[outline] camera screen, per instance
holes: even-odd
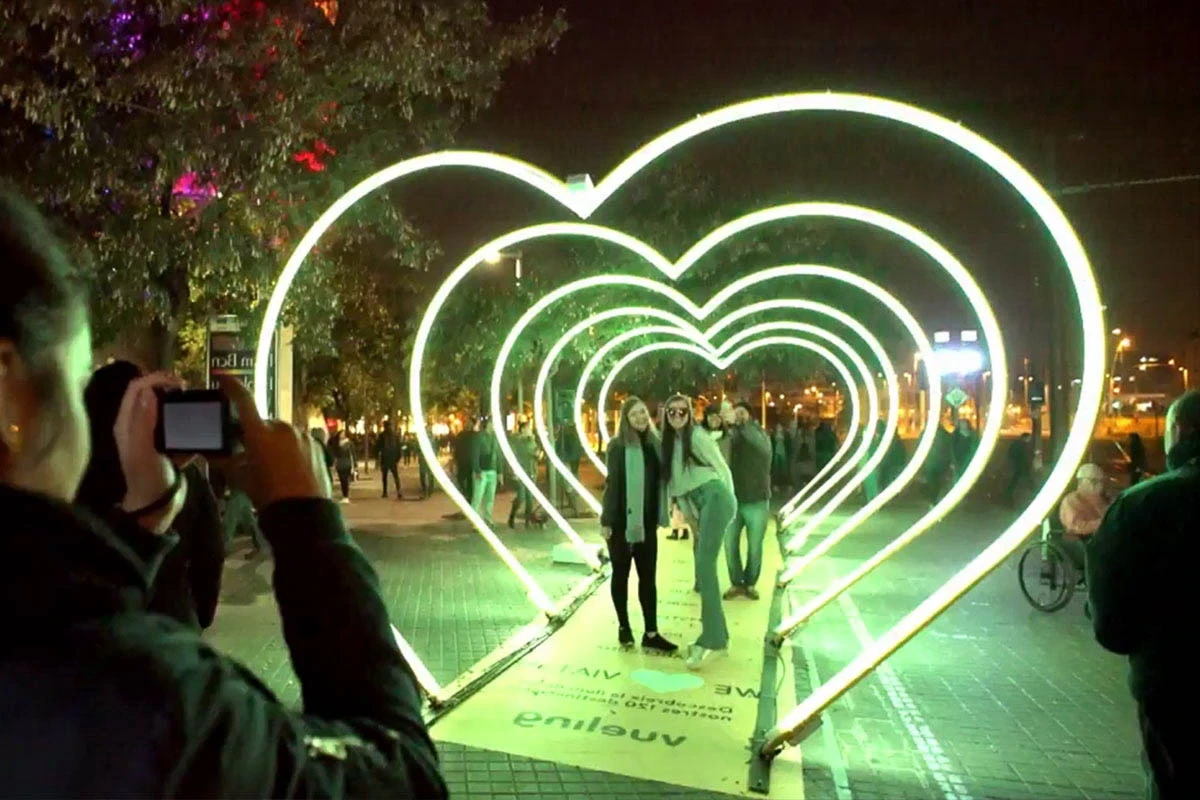
[[[168,402],[162,404],[162,420],[163,444],[168,451],[198,452],[221,450],[224,445],[222,404],[218,401],[208,402]]]

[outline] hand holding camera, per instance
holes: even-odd
[[[186,491],[179,473],[156,445],[156,432],[159,427],[161,413],[159,397],[161,393],[180,389],[181,383],[177,378],[163,373],[155,373],[132,380],[121,402],[113,430],[119,458],[127,490],[120,507],[136,516],[143,527],[156,533],[165,533],[183,506]]]
[[[284,422],[262,419],[248,390],[235,378],[220,378],[221,391],[235,413],[240,426],[242,450],[234,456],[231,466],[232,481],[247,493],[256,508],[261,509],[281,500],[293,499],[326,498],[330,497],[330,482],[319,452],[315,452],[310,435]]]

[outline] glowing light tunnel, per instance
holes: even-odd
[[[862,383],[854,378],[841,362],[827,358],[845,383],[852,410],[848,433],[831,460],[828,469],[813,480],[821,480],[824,473],[836,469],[832,477],[806,500],[806,508],[818,502],[832,486],[857,466],[862,466],[862,460],[872,443],[879,416],[879,399],[872,372],[858,354],[842,339],[814,326],[801,323],[774,322],[757,325],[738,334],[722,344],[715,359],[708,359],[722,370],[730,366],[737,360],[719,353],[749,352],[745,349],[733,350],[745,340],[772,331],[789,330],[807,333],[832,342],[853,361],[862,379]],[[669,343],[656,343],[642,346],[625,355],[614,365],[601,390],[601,397],[607,397],[615,380],[628,365],[645,354],[671,349],[687,350]],[[865,430],[860,430],[863,421],[859,401],[859,385],[866,391],[868,398],[867,424]],[[852,457],[842,464],[857,439],[859,443]],[[820,513],[833,513],[835,506],[829,505]],[[862,480],[870,473],[863,473]]]
[[[894,121],[926,132],[970,154],[996,173],[1021,196],[1045,227],[1062,256],[1078,301],[1083,331],[1083,372],[1078,408],[1060,458],[1027,508],[989,547],[783,719],[769,732],[760,754],[769,759],[801,729],[1009,555],[1048,512],[1069,483],[1076,464],[1083,458],[1097,414],[1103,388],[1105,329],[1100,299],[1086,254],[1070,224],[1048,193],[1015,160],[986,140],[953,121],[905,104],[861,95],[834,93],[806,93],[768,97],[723,108],[693,119],[648,143],[620,164],[594,188],[576,192],[546,172],[512,159],[487,153],[438,153],[407,160],[367,178],[336,201],[306,233],[288,260],[267,306],[257,348],[255,395],[261,412],[267,413],[268,358],[276,325],[289,289],[304,260],[326,230],[360,199],[387,183],[421,171],[452,166],[465,166],[505,174],[552,198],[581,218],[587,218],[615,192],[644,168],[677,147],[705,133],[751,119],[804,111],[843,112]],[[448,297],[484,254],[478,252],[461,264],[438,289],[418,328],[410,378],[413,415],[418,421],[418,441],[437,479],[510,569],[528,587],[530,599],[544,611],[552,613],[552,603],[483,520],[467,510],[469,505],[438,463],[425,427],[421,393],[422,369],[430,334]],[[995,364],[1003,364],[1004,354],[988,340],[996,383],[1001,383]],[[674,280],[687,269],[677,264],[663,274]]]
[[[890,358],[876,337],[856,319],[827,304],[807,300],[791,299],[777,299],[753,304],[732,311],[704,332],[701,340],[707,342],[715,339],[726,328],[746,317],[773,310],[803,310],[826,316],[847,327],[866,343],[884,373],[889,396],[887,429],[879,448],[884,454],[894,435],[898,413],[898,380]],[[583,370],[575,392],[574,410],[577,428],[583,430],[582,406],[585,388],[600,363],[616,348],[639,335],[626,333],[609,340],[592,357]],[[783,505],[781,512],[784,516],[823,476],[819,472],[810,483]],[[600,391],[597,403],[597,409],[607,410],[611,382],[611,376]],[[606,474],[605,464],[594,455],[581,434],[581,441],[585,451],[602,474]],[[605,415],[598,415],[598,425],[602,441],[608,442],[609,436]],[[880,454],[879,459],[863,466],[868,476],[882,458]],[[924,461],[920,448],[913,457],[913,461]],[[930,420],[936,421],[938,410],[930,408]],[[914,330],[923,338],[914,320],[910,331]],[[914,339],[915,345],[921,350],[921,339]],[[933,353],[926,340],[926,351]],[[922,450],[927,454],[929,445]],[[896,493],[904,487],[898,486]]]

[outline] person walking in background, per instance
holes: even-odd
[[[1005,490],[1005,497],[1009,506],[1016,506],[1016,493],[1018,489],[1023,487],[1031,492],[1035,489],[1033,474],[1033,451],[1031,434],[1023,433],[1010,444],[1007,451],[1007,458],[1009,473],[1009,480]]]
[[[382,479],[382,498],[388,498],[388,480],[389,474],[393,477],[396,489],[397,500],[403,500],[400,478],[398,472],[398,466],[401,455],[401,447],[399,439],[393,428],[392,421],[386,421],[376,443],[376,452]]]
[[[908,464],[909,456],[902,438],[898,432],[892,439],[886,454],[880,466],[880,479],[881,489],[888,486],[898,478]]]
[[[576,427],[571,423],[564,423],[559,426],[555,444],[556,453],[573,477],[578,480],[581,460],[583,456],[583,449],[578,436]],[[561,497],[560,506],[569,509],[572,514],[578,514],[574,492],[566,481],[561,481],[560,486]]]
[[[924,467],[926,480],[927,498],[930,507],[935,506],[941,499],[945,489],[947,476],[953,471],[953,459],[954,435],[939,423],[930,452]]]
[[[472,507],[489,525],[494,527],[493,515],[501,453],[495,433],[494,423],[491,418],[482,418],[481,428],[476,437],[472,455],[473,488]]]
[[[729,461],[737,507],[726,534],[725,549],[731,585],[724,595],[726,600],[742,595],[752,599],[760,598],[755,584],[761,575],[764,540],[770,514],[770,475],[772,447],[768,436],[753,418],[749,403],[740,402],[733,408],[733,424],[728,427],[726,437],[729,442]],[[746,533],[747,551],[745,567],[741,555],[741,542],[743,529]]]
[[[729,638],[722,602],[717,567],[726,532],[734,514],[736,505],[732,476],[717,444],[703,427],[694,423],[691,400],[685,396],[676,394],[669,398],[665,405],[666,424],[663,434],[662,464],[663,478],[669,496],[679,504],[696,537],[696,557],[698,584],[701,596],[701,634],[689,650],[686,662],[689,669],[698,669],[713,652],[727,649]]]
[[[513,439],[512,448],[521,467],[536,484],[538,476],[538,447],[536,439],[533,434],[531,422],[527,420],[520,423],[518,435]],[[533,498],[529,489],[518,479],[514,479],[515,495],[508,519],[509,529],[515,529],[517,516],[523,511],[524,527],[529,529],[533,512]]]
[[[954,473],[956,479],[962,475],[976,452],[978,445],[978,438],[974,429],[969,420],[959,418],[955,425],[952,449]]]
[[[687,526],[687,521],[677,503],[669,500],[671,532],[667,538],[671,540],[689,540],[689,530]],[[694,586],[695,591],[699,592],[698,584]]]
[[[333,451],[334,465],[339,481],[341,492],[341,503],[346,504],[350,503],[350,488],[354,467],[355,458],[353,444],[346,429],[337,431],[331,441],[331,450]]]
[[[1194,631],[1197,603],[1193,583],[1197,560],[1197,501],[1200,496],[1200,392],[1192,390],[1180,397],[1168,410],[1164,440],[1168,471],[1125,490],[1110,508],[1085,548],[1088,597],[1096,641],[1107,650],[1129,657],[1131,691],[1137,705],[1147,771],[1148,797],[1170,800],[1200,795],[1200,777],[1191,759],[1197,688],[1193,665],[1194,645],[1190,631]]]
[[[455,477],[460,492],[469,503],[474,497],[474,480],[473,469],[474,451],[477,444],[476,440],[478,436],[478,420],[471,420],[468,425],[455,436],[452,446],[455,465]]]
[[[1145,445],[1140,435],[1136,431],[1129,434],[1128,442],[1128,454],[1130,473],[1130,486],[1136,485],[1141,482],[1148,470],[1148,460]]]
[[[330,476],[332,485],[332,472],[334,464],[333,456],[330,452],[328,445],[329,441],[329,436],[327,428],[323,427],[315,427],[311,429],[310,433],[314,441],[319,447],[319,451],[321,460]]]
[[[815,457],[815,467],[816,473],[820,473],[832,460],[838,448],[838,438],[830,421],[822,418],[813,435],[813,449]]]
[[[632,565],[636,565],[638,580],[638,595],[644,621],[643,648],[663,652],[675,652],[679,647],[663,637],[658,630],[656,577],[658,528],[665,524],[663,486],[660,480],[661,440],[644,403],[637,396],[630,396],[623,402],[616,434],[609,442],[606,456],[608,473],[603,496],[600,521],[613,569],[610,585],[612,598],[619,625],[618,642],[621,647],[633,647],[634,638],[628,613],[628,583]]]
[[[419,484],[421,495],[421,499],[428,499],[433,492],[434,480],[430,463],[425,454],[418,441],[414,441],[413,444],[417,459],[419,476]],[[434,448],[438,448],[438,443],[435,439],[432,444]]]
[[[783,428],[782,424],[776,424],[772,436],[772,479],[774,488],[786,493],[788,488],[787,471],[787,451],[785,447],[785,441]]]

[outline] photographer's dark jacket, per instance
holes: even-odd
[[[373,570],[346,533],[337,508],[326,500],[290,500],[263,509],[259,521],[275,553],[274,589],[294,669],[302,686],[304,713],[287,710],[255,676],[202,641],[194,631],[169,618],[144,611],[148,589],[174,538],[150,536],[128,521],[119,537],[101,522],[45,497],[0,486],[0,771],[0,797],[173,797],[360,796],[437,798],[447,796],[421,715],[414,677],[395,644]]]
[[[770,500],[772,444],[769,437],[755,421],[751,420],[728,428],[725,435],[729,448],[729,464],[732,474],[736,499],[739,504],[746,504],[766,502]]]
[[[1098,531],[1087,541],[1086,568],[1089,598],[1096,640],[1107,650],[1129,656],[1132,695],[1141,702],[1178,702],[1182,694],[1191,694],[1195,687],[1192,665],[1197,547],[1200,536],[1200,436],[1176,444],[1168,455],[1168,472],[1127,489],[1110,507]]]

